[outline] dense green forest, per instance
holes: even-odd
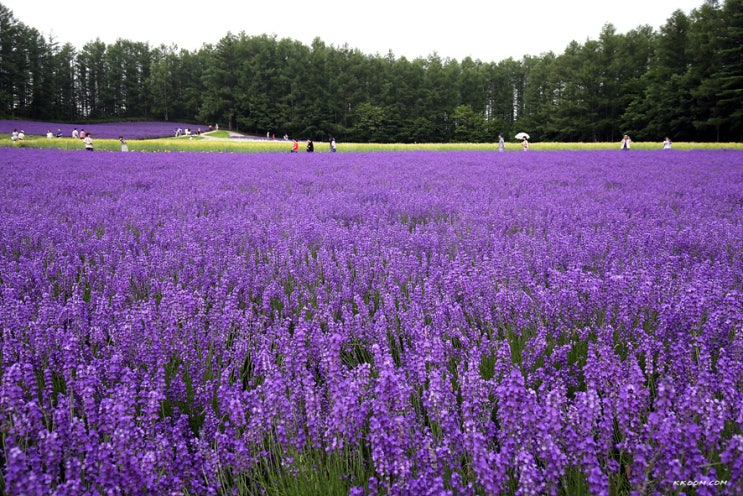
[[[48,120],[58,121],[142,119],[198,122],[244,132],[319,139],[332,135],[344,141],[379,142],[492,142],[500,131],[508,136],[525,129],[538,141],[618,141],[624,132],[639,140],[661,140],[667,135],[678,141],[743,141],[743,0],[708,0],[688,14],[677,9],[658,31],[644,25],[620,34],[612,24],[605,24],[597,40],[570,43],[561,54],[550,53],[496,61],[442,59],[437,54],[411,60],[391,54],[370,56],[347,46],[328,46],[319,38],[309,46],[290,39],[227,33],[216,45],[206,44],[194,51],[121,39],[109,45],[95,39],[81,48],[47,38],[15,18],[12,12],[0,3],[0,118]]]

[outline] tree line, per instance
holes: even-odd
[[[375,142],[492,142],[500,132],[507,136],[526,129],[538,141],[618,141],[625,132],[637,140],[661,140],[667,135],[678,141],[743,141],[743,0],[708,0],[688,14],[677,9],[659,30],[644,25],[620,34],[611,23],[604,26],[597,40],[570,43],[563,52],[490,62],[466,58],[460,61],[433,55],[411,60],[390,53],[369,55],[347,46],[328,46],[318,37],[308,46],[292,39],[227,33],[218,43],[191,51],[172,46],[151,47],[148,43],[120,39],[111,44],[91,40],[80,49],[45,36],[16,19],[8,8],[0,3],[0,117],[65,122],[140,119],[198,122],[249,133],[287,135],[302,138],[323,139],[331,135],[346,141]]]

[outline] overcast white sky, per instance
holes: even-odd
[[[703,4],[703,0],[533,0],[529,1],[475,0],[460,3],[411,0],[378,0],[371,2],[326,2],[223,0],[212,1],[172,0],[73,1],[57,0],[0,0],[19,21],[62,43],[69,42],[79,49],[98,38],[109,45],[120,38],[131,41],[149,42],[152,47],[175,44],[180,48],[195,50],[206,44],[215,44],[229,32],[236,34],[243,31],[250,36],[265,34],[296,40],[309,45],[316,36],[329,45],[340,47],[345,44],[366,54],[386,54],[391,50],[396,58],[426,57],[435,52],[443,58],[463,59],[468,56],[487,62],[532,55],[537,56],[550,50],[559,55],[572,40],[583,43],[588,39],[597,39],[604,25],[611,22],[620,34],[645,24],[657,29],[663,25],[676,9],[689,13]]]

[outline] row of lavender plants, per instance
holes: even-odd
[[[84,130],[90,133],[93,137],[103,139],[116,139],[121,136],[127,139],[148,139],[168,137],[174,136],[177,129],[189,129],[195,133],[199,128],[204,132],[208,130],[208,126],[202,126],[191,124],[161,121],[153,121],[111,122],[81,124],[32,121],[8,120],[0,120],[0,134],[10,135],[13,130],[23,131],[27,135],[35,135],[46,136],[49,131],[56,137],[59,131],[65,139],[71,137],[73,129]]]
[[[10,149],[0,159],[0,273],[2,490],[8,494],[641,494],[741,494],[743,474],[743,153],[727,151],[665,152],[554,152],[502,154],[488,152],[328,154],[87,154],[81,151]]]

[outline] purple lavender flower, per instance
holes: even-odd
[[[258,491],[257,479],[299,480],[304,470],[330,474],[353,494],[459,494],[664,493],[676,490],[678,481],[726,482],[729,490],[740,486],[743,412],[743,217],[739,152],[633,153],[629,159],[608,151],[502,155],[485,152],[346,154],[329,163],[321,153],[298,162],[287,155],[149,154],[140,157],[10,148],[2,156],[0,195],[0,435],[3,441],[3,479],[8,494],[144,493]]]

